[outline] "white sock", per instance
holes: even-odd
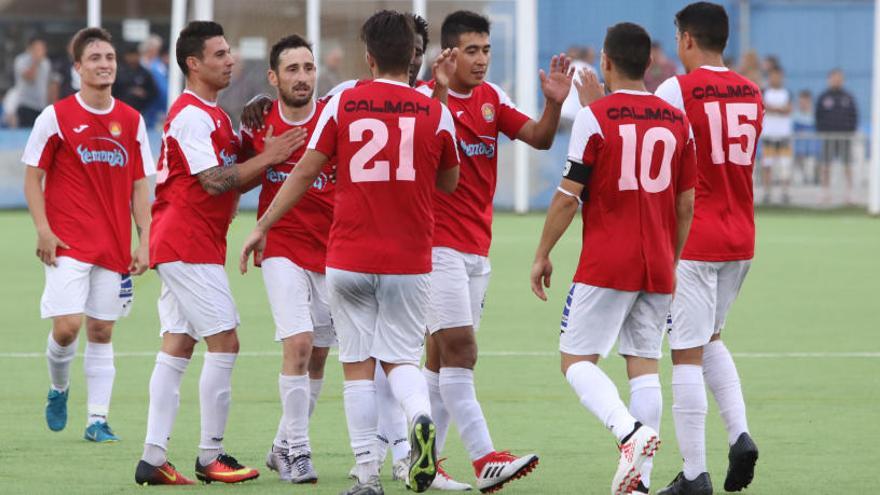
[[[658,374],[646,374],[630,380],[630,412],[635,419],[659,433],[662,411],[662,396],[660,379]],[[653,463],[653,456],[646,460],[641,469],[641,480],[646,487],[650,487],[650,479]]]
[[[572,364],[567,370],[566,378],[574,390],[582,404],[592,413],[621,441],[633,431],[636,421],[624,405],[614,384],[606,374],[596,365],[587,361],[583,361]]]
[[[722,340],[715,340],[704,346],[703,351],[703,376],[718,405],[720,414],[727,430],[729,444],[733,445],[741,434],[749,431],[747,422],[745,405],[739,376],[732,357]]]
[[[150,396],[144,454],[143,459],[152,465],[157,466],[164,464],[168,441],[170,437],[179,405],[179,390],[182,379],[190,360],[185,358],[174,357],[159,351],[149,385]],[[155,447],[162,451],[157,451]]]
[[[456,424],[457,430],[472,461],[479,459],[494,451],[494,447],[489,432],[487,424],[480,405],[476,397],[473,370],[465,368],[441,367],[439,375],[439,386],[443,400]]]
[[[315,408],[324,382],[323,378],[319,379],[309,379],[309,407],[308,412],[309,418],[313,413]]]
[[[411,365],[398,365],[387,376],[388,383],[393,394],[405,412],[409,424],[413,424],[414,420],[421,414],[430,416],[431,409],[429,396],[426,382],[418,367]]]
[[[343,393],[344,405],[351,446],[356,463],[356,474],[360,482],[366,482],[371,476],[378,475],[380,462],[376,458],[377,414],[375,386],[372,380],[345,380]]]
[[[407,456],[409,452],[408,432],[406,415],[394,396],[392,392],[383,368],[377,363],[375,375],[375,382],[378,412],[378,435],[385,441],[392,452],[392,458],[395,462]]]
[[[84,354],[84,369],[86,377],[88,403],[88,424],[106,420],[109,412],[109,407],[115,375],[114,356],[112,343],[99,343],[87,342]]]
[[[222,443],[231,403],[231,383],[232,373],[237,355],[233,353],[225,353],[205,352],[203,366],[199,384],[201,427],[201,436],[199,446],[199,461],[203,467],[213,462],[222,451]]]
[[[705,448],[705,423],[707,411],[707,398],[703,378],[702,367],[697,365],[674,365],[672,373],[673,417],[679,449],[684,461],[683,472],[686,479],[693,480],[702,473],[707,471]]]
[[[67,346],[62,346],[56,342],[51,331],[50,331],[47,342],[46,356],[47,356],[49,374],[52,388],[61,392],[66,391],[69,385],[70,364],[75,356],[78,341],[75,340]]]
[[[277,447],[288,447],[292,449],[310,451],[310,447],[308,434],[309,422],[308,410],[309,406],[309,382],[308,375],[286,375],[280,374],[278,380],[282,409],[282,414],[274,443]]]
[[[443,451],[451,419],[450,415],[444,403],[440,389],[440,375],[427,368],[422,368],[422,373],[426,380],[428,388],[431,407],[432,418],[435,424],[436,438],[436,449],[438,456]]]

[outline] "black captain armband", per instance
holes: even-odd
[[[562,174],[564,178],[578,183],[586,187],[589,183],[590,178],[592,174],[592,166],[569,160],[567,162]]]

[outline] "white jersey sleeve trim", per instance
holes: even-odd
[[[143,116],[139,116],[139,121],[137,135],[141,157],[144,175],[148,177],[156,174],[156,163],[153,158],[145,123]]]
[[[48,105],[40,114],[35,121],[34,126],[29,136],[21,161],[27,165],[36,167],[38,166],[45,148],[52,136],[57,134],[63,140],[53,105]]]
[[[655,95],[681,111],[686,113],[680,84],[676,76],[672,76],[660,85],[655,92]]]
[[[576,116],[573,124],[569,143],[568,160],[574,162],[583,164],[583,155],[590,138],[597,134],[604,138],[601,128],[594,114],[589,106],[581,109]]]
[[[426,96],[431,97],[433,96],[433,88],[426,84],[424,84],[414,89],[418,92]]]
[[[447,106],[441,103],[441,116],[436,133],[437,135],[444,131],[449,133],[456,155],[456,159],[460,161],[459,151],[456,142],[455,124],[451,113]]]
[[[324,98],[331,97],[335,96],[345,90],[350,89],[356,87],[358,80],[354,79],[344,81],[329,90],[324,96]]]
[[[189,166],[191,175],[195,175],[210,168],[221,165],[214,149],[211,135],[216,129],[214,121],[208,113],[196,106],[188,105],[173,118],[166,135],[176,140]]]
[[[322,112],[316,125],[315,129],[310,138],[307,149],[313,150],[316,149],[318,142],[329,120],[332,119],[336,121],[337,117],[338,105],[341,98],[341,92],[333,96],[327,103]]]

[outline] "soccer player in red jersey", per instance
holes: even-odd
[[[527,475],[538,464],[538,457],[532,454],[520,457],[495,450],[485,418],[476,397],[473,371],[477,358],[475,331],[478,327],[490,273],[488,254],[490,245],[493,201],[497,178],[498,137],[501,132],[512,139],[519,139],[538,149],[549,149],[559,123],[561,107],[571,85],[570,61],[563,56],[552,58],[550,74],[540,73],[546,106],[538,122],[521,113],[501,88],[485,80],[491,56],[489,19],[473,12],[457,11],[446,17],[441,29],[442,48],[458,52],[429,84],[419,90],[446,100],[455,120],[462,165],[460,186],[453,195],[435,194],[435,213],[437,221],[433,244],[428,348],[427,359],[423,372],[428,382],[438,434],[438,447],[442,450],[450,420],[454,420],[473,465],[480,491],[496,491],[509,481]]]
[[[82,80],[80,91],[46,108],[38,117],[28,140],[22,160],[27,166],[25,177],[25,196],[38,233],[36,254],[45,265],[46,282],[41,302],[41,317],[53,319],[46,352],[51,383],[45,412],[48,427],[55,432],[66,427],[70,364],[76,352],[77,338],[85,316],[88,342],[84,354],[88,411],[88,422],[84,438],[96,442],[118,441],[107,422],[115,370],[111,335],[115,321],[129,312],[134,288],[130,275],[141,275],[148,268],[149,186],[145,176],[154,174],[154,167],[143,118],[137,111],[111,96],[111,88],[116,76],[117,62],[110,34],[99,27],[78,31],[72,41],[74,68]],[[137,225],[139,245],[131,254],[131,216]]]
[[[267,466],[278,472],[281,480],[296,483],[316,483],[317,475],[312,464],[309,437],[309,420],[323,383],[324,366],[329,350],[336,340],[331,321],[324,276],[327,240],[333,215],[333,182],[329,179],[332,172],[329,162],[316,179],[298,207],[288,212],[268,233],[266,247],[257,263],[261,267],[265,285],[276,326],[275,339],[282,342],[283,358],[278,383],[281,399],[282,415],[274,442],[267,457]],[[277,133],[300,128],[311,135],[326,102],[314,102],[314,94],[317,72],[311,45],[296,34],[280,39],[271,49],[268,75],[269,83],[277,89],[277,96],[262,126],[256,129],[242,128],[242,155],[245,160],[264,151],[268,127]],[[262,215],[304,151],[302,146],[282,163],[268,168],[262,176],[258,212]]]
[[[604,93],[594,74],[586,74],[590,104],[576,115],[569,148],[569,159],[560,185],[551,203],[531,272],[531,289],[541,300],[547,300],[542,284],[549,288],[553,267],[548,256],[583,202],[583,249],[562,316],[560,346],[562,371],[583,405],[614,434],[620,445],[620,460],[610,488],[613,495],[647,491],[648,481],[642,469],[660,445],[658,434],[662,405],[658,367],[665,321],[675,286],[675,271],[692,219],[696,173],[694,142],[685,114],[646,91],[643,78],[650,61],[651,39],[641,26],[622,22],[607,29],[600,67],[613,94],[596,99]],[[629,410],[623,403],[613,382],[596,364],[600,357],[606,357],[616,342],[626,361],[631,391]]]
[[[203,338],[207,346],[200,381],[201,436],[195,474],[202,481],[232,483],[257,478],[258,471],[240,464],[223,450],[222,444],[231,400],[231,376],[239,346],[236,331],[239,321],[225,271],[226,236],[239,196],[239,188],[258,178],[270,166],[284,161],[304,140],[304,131],[290,131],[268,141],[262,154],[239,164],[240,142],[228,116],[216,103],[218,93],[230,83],[233,60],[221,26],[212,22],[194,21],[181,31],[176,46],[177,62],[186,77],[186,90],[171,107],[165,123],[150,236],[150,265],[156,270],[163,284],[158,304],[162,344],[150,382],[150,402],[144,451],[134,477],[139,484],[192,484],[168,462],[166,451],[179,404],[179,387],[197,341]]]
[[[339,337],[340,357],[345,375],[344,400],[352,449],[357,465],[357,483],[344,493],[366,495],[383,493],[378,474],[380,460],[376,458],[377,410],[374,381],[376,361],[380,361],[394,396],[405,410],[411,425],[410,440],[412,449],[408,481],[411,489],[421,493],[429,488],[436,474],[435,431],[426,383],[418,368],[425,329],[433,227],[432,193],[435,187],[450,193],[458,181],[458,160],[452,116],[443,104],[418,93],[408,86],[409,65],[414,54],[412,17],[393,11],[380,11],[366,21],[360,34],[367,48],[366,58],[374,78],[373,82],[338,93],[327,103],[306,151],[245,243],[239,264],[244,271],[251,251],[262,252],[266,231],[300,200],[327,161],[336,155],[341,166],[338,170],[333,219],[327,251],[327,282],[332,313]]]
[[[753,194],[753,173],[756,144],[761,133],[764,109],[759,88],[742,76],[724,67],[723,52],[727,42],[729,25],[724,6],[699,1],[686,7],[676,14],[678,54],[688,74],[670,78],[657,89],[657,95],[686,113],[693,126],[698,160],[698,180],[693,227],[677,270],[678,285],[672,309],[669,339],[673,364],[673,415],[679,447],[684,461],[682,473],[661,494],[706,494],[712,492],[705,452],[706,384],[714,395],[728,434],[730,464],[724,486],[726,491],[740,491],[751,482],[759,451],[749,434],[740,380],[731,355],[719,336],[728,313],[750,267],[755,241]]]

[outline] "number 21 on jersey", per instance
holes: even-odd
[[[391,163],[387,160],[373,160],[388,144],[389,130],[386,124],[382,120],[371,118],[363,118],[352,122],[349,127],[349,139],[351,143],[364,142],[368,130],[371,135],[370,139],[353,155],[350,161],[350,176],[352,182],[385,182],[390,181],[390,171]],[[415,117],[399,117],[398,126],[401,134],[399,151],[398,166],[395,172],[395,179],[399,181],[415,181],[415,169],[413,163],[413,143],[416,121]],[[372,161],[372,167],[367,167]]]

